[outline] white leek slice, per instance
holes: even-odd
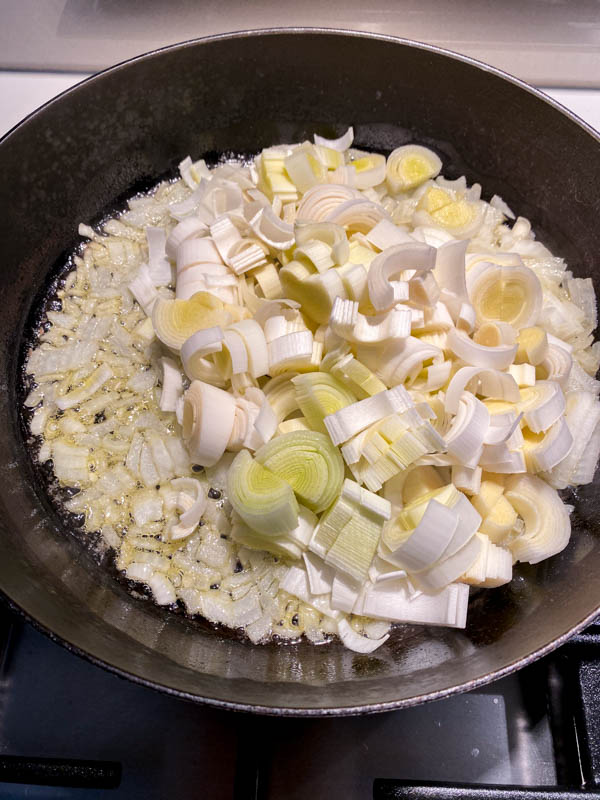
[[[289,310],[283,310],[283,313],[273,313],[268,316],[260,316],[263,321],[264,337],[267,344],[280,337],[297,332],[304,332],[308,330],[304,320],[300,313]]]
[[[507,323],[499,322],[487,322],[480,326],[473,336],[474,341],[480,344],[490,347],[496,347],[500,345],[513,345],[517,340],[517,332],[512,326]],[[520,363],[518,353],[515,359],[515,363]]]
[[[372,316],[365,316],[358,311],[358,302],[346,300],[339,296],[335,298],[329,319],[329,323],[334,333],[351,342],[358,344],[375,344],[394,339],[406,338],[410,334],[411,328],[411,309],[404,307],[397,307],[388,312]]]
[[[440,228],[427,225],[416,225],[412,234],[416,240],[424,242],[429,245],[438,248],[449,242],[458,241],[454,236],[447,231]]]
[[[442,291],[442,302],[446,296],[453,299],[455,305],[468,301],[465,272],[465,255],[469,240],[453,240],[439,246],[436,252],[434,276]]]
[[[182,178],[186,184],[191,189],[195,189],[202,180],[212,178],[211,173],[203,159],[193,162],[189,155],[179,165],[179,170]]]
[[[570,538],[571,529],[568,511],[557,492],[544,481],[532,475],[518,475],[507,478],[505,496],[523,520],[526,530],[507,544],[516,560],[535,564],[558,553],[566,547]]]
[[[356,301],[360,304],[368,302],[367,292],[368,278],[368,274],[366,268],[361,264],[354,264],[350,262],[338,268],[338,272],[343,284],[346,297],[351,300]]]
[[[338,635],[345,647],[357,653],[366,654],[370,653],[377,649],[389,639],[389,633],[379,638],[372,639],[358,633],[352,628],[347,620],[342,618],[338,622]]]
[[[150,276],[149,269],[147,264],[142,264],[135,278],[129,283],[128,287],[131,292],[140,306],[149,317],[152,313],[153,307],[159,295]]]
[[[186,218],[177,224],[172,230],[166,240],[165,247],[166,255],[173,260],[176,260],[179,247],[186,240],[200,237],[208,232],[208,226],[198,218],[193,216]]]
[[[531,364],[521,363],[523,364],[513,364],[509,366],[508,373],[513,377],[520,388],[534,386],[536,382],[536,368]]]
[[[410,408],[414,408],[414,404],[408,392],[402,386],[398,386],[352,404],[324,418],[324,424],[334,444],[338,445],[346,441],[372,424],[391,414],[405,411]]]
[[[325,362],[328,356],[325,356],[321,365],[323,369],[328,368],[333,376],[348,386],[348,387],[358,399],[364,399],[369,396],[372,396],[388,388],[370,369],[357,359],[350,352],[335,361],[331,366],[325,366]]]
[[[327,148],[341,153],[347,150],[351,147],[354,137],[353,127],[351,125],[343,135],[336,139],[328,139],[317,134],[314,134],[314,143],[319,146]]]
[[[405,504],[409,504],[437,489],[442,488],[445,484],[439,473],[434,467],[428,466],[422,466],[411,469],[402,481],[401,490],[400,505]],[[388,492],[389,483],[386,487],[386,496],[390,500]],[[393,486],[389,486],[390,490],[393,490]]]
[[[268,343],[269,373],[274,376],[286,371],[303,371],[317,368],[320,358],[315,362],[313,355],[315,354],[314,347],[313,334],[309,331],[300,331],[281,336]]]
[[[330,506],[340,492],[344,473],[344,463],[339,451],[331,443],[326,435],[312,431],[296,431],[276,437],[256,452],[255,459],[276,475],[284,480],[291,486],[301,503],[316,513],[320,513]]]
[[[408,299],[408,287],[405,281],[389,281],[392,277],[405,270],[430,271],[435,264],[435,249],[419,243],[396,245],[388,248],[378,255],[371,263],[368,275],[369,296],[375,309],[381,311],[391,308],[394,304]]]
[[[534,326],[521,329],[518,334],[517,340],[518,344],[518,351],[515,359],[515,363],[529,363],[535,366],[542,363],[548,352],[548,336],[545,330],[540,327]]]
[[[418,334],[442,331],[449,331],[454,325],[454,321],[448,310],[447,306],[438,300],[431,308],[424,309],[424,318],[423,325]]]
[[[183,379],[179,368],[173,359],[166,357],[162,357],[160,361],[163,372],[162,383],[162,387],[159,406],[164,411],[175,411],[177,406],[177,402],[183,394]]]
[[[550,470],[561,462],[569,453],[573,444],[573,439],[565,417],[561,416],[544,434],[528,434],[526,429],[524,433],[524,444],[523,449],[528,471],[536,473]]]
[[[516,529],[518,521],[518,517],[517,513],[505,496],[501,495],[482,521],[480,528],[480,532],[484,534],[494,543],[502,543]]]
[[[479,556],[465,574],[460,577],[460,581],[471,585],[493,588],[510,582],[512,578],[512,554],[505,548],[493,544],[487,536],[478,533],[477,537],[481,539],[482,547]]]
[[[419,145],[405,145],[392,151],[388,157],[386,171],[386,181],[391,192],[395,194],[412,190],[426,181],[438,175],[442,167],[442,163],[438,156],[431,150]]]
[[[276,266],[272,263],[268,263],[253,269],[249,274],[257,283],[264,296],[267,300],[273,300],[278,298],[282,298],[283,290]]]
[[[482,468],[478,466],[474,468],[465,467],[460,465],[452,465],[451,479],[456,488],[467,494],[473,495],[478,493],[481,486]]]
[[[241,234],[229,215],[223,214],[216,219],[210,226],[211,237],[223,262],[229,265],[230,261],[230,254],[237,245],[241,242],[242,238]],[[180,269],[178,264],[178,273]]]
[[[156,300],[152,312],[152,320],[158,338],[168,347],[174,350],[179,350],[183,344],[189,337],[200,329],[218,326],[225,327],[231,320],[231,315],[224,307],[220,300],[207,292],[198,292],[188,300],[168,299],[160,297]]]
[[[297,222],[294,226],[294,233],[297,245],[301,247],[312,241],[317,241],[327,245],[330,249],[330,254],[335,264],[340,265],[345,264],[348,260],[350,248],[346,234],[342,226],[336,224],[331,222]]]
[[[326,324],[329,320],[333,305],[336,298],[346,296],[341,276],[336,268],[330,269],[323,273],[314,273],[306,265],[293,260],[280,271],[280,278],[285,295],[301,303],[303,312],[318,323]]]
[[[296,376],[291,380],[295,388],[298,405],[312,429],[326,433],[327,431],[323,421],[325,417],[351,404],[356,402],[356,398],[350,390],[338,381],[331,375],[321,372],[314,372]]]
[[[335,575],[333,568],[328,565],[317,555],[309,551],[303,552],[303,558],[308,578],[310,590],[315,595],[330,593]]]
[[[288,483],[254,460],[247,450],[242,450],[236,457],[230,466],[227,479],[227,492],[229,500],[234,509],[250,528],[265,536],[277,537],[288,533],[298,526],[298,505],[292,489]]]
[[[375,153],[361,153],[359,157],[352,160],[348,166],[354,171],[354,184],[358,189],[363,190],[377,186],[385,181],[386,173],[386,161],[385,156]]]
[[[304,244],[296,247],[294,251],[294,259],[302,262],[306,262],[320,273],[325,271],[333,267],[335,263],[331,254],[331,248],[323,242],[318,240],[309,240]]]
[[[439,625],[447,627],[464,628],[466,624],[469,592],[469,587],[462,583],[453,583],[435,594],[420,594],[413,598],[406,584],[399,581],[377,584],[366,593],[363,606],[363,613],[373,618],[413,624]]]
[[[257,404],[248,400],[244,396],[235,398],[236,407],[233,428],[227,444],[227,450],[236,452],[240,451],[244,446],[248,449],[255,450],[263,444],[255,444],[251,441],[252,437],[254,422],[257,417],[259,412],[259,408]]]
[[[412,383],[423,369],[425,362],[432,361],[440,364],[443,360],[443,352],[437,347],[414,337],[410,336],[403,339],[390,342],[382,351],[367,347],[357,349],[358,354],[376,373],[387,385],[393,386],[406,382]]]
[[[296,374],[292,373],[284,374],[273,378],[264,385],[264,393],[276,416],[278,423],[280,423],[288,417],[292,413],[299,410],[296,392],[296,388],[291,380]]]
[[[236,285],[238,281],[225,265],[218,263],[203,263],[191,266],[178,275],[176,286],[176,298],[184,300],[190,299],[194,294],[200,291],[209,291],[213,294],[219,294],[215,290],[214,284],[209,288],[209,282],[213,282],[213,279],[218,279],[227,286]],[[227,302],[231,301],[232,293],[230,290],[227,294],[219,298]]]
[[[367,233],[379,222],[384,219],[389,219],[389,216],[383,207],[377,203],[372,202],[363,198],[364,199],[351,199],[339,205],[328,215],[327,220],[346,227],[349,231],[358,231],[362,233]]]
[[[334,543],[341,530],[349,523],[355,514],[357,508],[360,504],[360,487],[352,481],[345,479],[340,495],[330,509],[322,515],[309,545],[310,550],[323,558]]]
[[[484,444],[495,444],[508,443],[515,444],[520,446],[521,440],[517,442],[513,442],[514,436],[518,429],[523,415],[511,411],[503,414],[492,414],[490,417],[490,426],[484,438]]]
[[[458,358],[467,364],[490,369],[504,370],[512,364],[517,351],[517,345],[501,345],[494,347],[479,344],[468,337],[466,333],[453,328],[448,333],[448,347]]]
[[[251,270],[255,270],[268,265],[267,259],[268,249],[267,245],[254,238],[243,238],[233,244],[228,253],[227,262],[236,275],[241,275]]]
[[[210,384],[194,380],[184,395],[183,427],[183,436],[194,462],[203,466],[214,466],[224,453],[233,428],[236,405],[232,395]]]
[[[287,560],[299,560],[302,556],[302,547],[287,538],[263,535],[258,533],[250,527],[234,512],[232,520],[231,533],[232,539],[239,544],[254,550],[265,551]],[[290,593],[297,595],[295,591],[290,591]],[[302,574],[305,571],[299,570]],[[291,589],[295,588],[292,584]]]
[[[217,326],[198,331],[183,342],[180,354],[186,375],[192,380],[201,380],[222,388],[225,386],[225,382],[213,361],[205,356],[218,352],[222,348],[223,333],[221,328]]]
[[[560,384],[563,389],[566,389],[573,364],[573,358],[569,351],[563,347],[555,344],[549,344],[544,358],[539,364],[536,370],[536,374],[539,379],[555,381]]]
[[[284,163],[285,169],[292,181],[301,193],[305,192],[313,186],[324,182],[326,178],[326,170],[320,161],[314,148],[310,144],[306,143],[292,151],[292,153],[285,158]]]
[[[450,427],[444,434],[448,452],[456,458],[458,462],[467,467],[475,468],[481,456],[484,440],[490,424],[490,415],[485,405],[481,402],[470,392],[463,392],[459,403],[459,407]]]
[[[253,320],[242,320],[229,326],[229,330],[235,331],[243,340],[247,353],[249,371],[253,378],[258,378],[268,373],[269,365],[267,344],[263,330],[257,321]]]
[[[382,251],[393,246],[410,243],[414,243],[414,238],[408,233],[406,229],[398,226],[388,220],[382,220],[369,231],[366,235],[367,241]]]
[[[420,194],[413,220],[416,225],[423,222],[430,224],[436,224],[449,231],[456,237],[463,238],[470,236],[477,232],[481,224],[485,206],[480,202],[478,197],[470,197],[469,193],[465,192],[466,182],[456,187],[442,185],[442,178],[435,185],[428,188]]]
[[[519,329],[535,325],[542,309],[542,289],[539,279],[533,271],[526,266],[505,267],[490,263],[481,262],[467,273],[467,286],[470,299],[477,313],[477,318],[480,323],[497,320],[511,324],[514,328]]]
[[[420,498],[408,505],[399,513],[397,518],[398,524],[407,530],[411,530],[419,524],[428,506],[432,499],[450,509],[456,513],[458,520],[448,544],[442,555],[443,559],[453,555],[471,539],[479,527],[482,518],[466,497],[451,483],[438,489],[434,489],[427,495]]]
[[[600,450],[599,426],[600,420],[600,404],[594,394],[582,391],[568,393],[566,399],[566,418],[573,440],[573,446],[569,453],[545,478],[554,488],[563,489],[570,484],[576,485],[590,483],[593,479]]]
[[[492,445],[484,445],[482,455],[480,459],[480,465],[489,471],[501,474],[520,473],[526,472],[526,464],[524,454],[521,450],[511,450],[506,443]]]
[[[376,551],[385,519],[390,513],[387,502],[362,488],[360,493],[365,493],[374,499],[365,506],[364,499],[365,495],[361,495],[361,503],[350,520],[339,532],[337,537],[325,556],[325,561],[332,566],[359,581],[364,581],[368,575],[368,571]]]
[[[276,216],[272,209],[264,207],[260,209],[250,222],[251,227],[259,238],[269,246],[279,250],[286,250],[293,245],[295,240],[293,227]]]
[[[449,379],[452,371],[452,362],[449,360],[437,364],[433,364],[425,369],[427,376],[425,386],[425,390],[429,392],[433,392],[445,386]]]
[[[392,526],[384,529],[383,540],[391,552],[385,558],[410,572],[416,572],[428,568],[438,561],[448,546],[459,523],[458,514],[453,510],[432,499],[428,503],[425,511],[418,525],[411,531],[407,532],[403,529]]]
[[[145,228],[148,248],[148,266],[150,276],[155,286],[165,286],[171,283],[173,277],[171,265],[166,255],[165,249],[166,241],[166,233],[164,229],[160,227],[149,226]]]
[[[523,412],[526,425],[536,434],[546,430],[558,420],[565,410],[565,397],[559,384],[552,381],[537,381],[535,386],[523,388],[520,393],[520,400],[517,405],[519,410]]]
[[[233,375],[237,375],[248,372],[249,363],[248,360],[248,354],[244,340],[240,334],[229,328],[224,331],[221,347],[213,356],[214,363],[224,379],[230,379]]]
[[[486,518],[503,494],[504,490],[504,480],[491,480],[487,478],[481,482],[480,490],[471,498],[471,502],[483,519]]]
[[[190,237],[183,240],[177,248],[177,273],[178,279],[182,272],[195,265],[207,263],[216,264],[223,264],[221,256],[213,240],[207,237],[201,238]]]
[[[417,586],[428,592],[436,592],[454,582],[472,566],[479,556],[482,548],[482,542],[478,537],[473,535],[463,547],[452,555],[436,564],[427,570],[412,574],[411,577]]]
[[[185,372],[191,379],[198,378],[194,364],[196,360],[220,351],[222,347],[224,336],[222,329],[218,326],[214,326],[200,330],[190,336],[183,344],[181,348],[181,357]]]
[[[300,430],[311,430],[311,428],[304,417],[298,417],[282,421],[277,426],[277,433],[282,434]]]
[[[314,595],[311,593],[307,574],[306,570],[299,566],[293,565],[288,571],[284,579],[280,583],[280,588],[298,598],[303,602],[314,608],[321,614],[338,621],[341,617],[340,612],[332,608],[329,602],[329,597],[322,595]]]
[[[513,377],[497,370],[478,367],[462,367],[455,374],[451,380],[446,393],[445,406],[447,412],[456,414],[462,394],[475,378],[479,384],[470,388],[473,393],[489,397],[503,399],[509,402],[518,403],[521,398],[518,387]]]
[[[307,191],[304,195],[298,206],[296,218],[297,222],[319,222],[327,220],[331,213],[339,206],[349,200],[354,199],[360,196],[357,190],[341,185],[328,184],[315,186]]]

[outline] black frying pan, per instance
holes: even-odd
[[[358,146],[386,151],[412,140],[435,146],[444,161],[444,175],[482,182],[486,198],[497,192],[518,212],[531,218],[541,239],[566,260],[577,275],[593,275],[600,285],[600,149],[598,135],[544,96],[493,69],[431,47],[374,35],[312,30],[280,30],[220,36],[167,48],[108,70],[69,91],[28,118],[0,142],[1,209],[0,420],[0,589],[11,603],[48,634],[76,652],[126,677],[183,697],[225,707],[280,714],[348,714],[402,707],[474,687],[514,670],[555,647],[593,618],[600,605],[600,554],[597,485],[585,487],[577,493],[573,536],[567,551],[538,567],[520,566],[512,584],[473,596],[466,631],[405,626],[370,657],[355,654],[338,645],[253,646],[229,634],[131,597],[126,585],[115,580],[108,563],[99,563],[75,529],[54,510],[30,461],[19,423],[19,368],[23,339],[30,331],[33,307],[77,241],[77,225],[113,212],[132,191],[149,188],[189,153],[196,157],[227,151],[249,154],[275,142],[303,140],[315,131],[334,136],[353,123]]]

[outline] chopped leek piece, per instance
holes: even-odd
[[[442,162],[434,152],[427,148],[417,145],[405,145],[394,150],[388,157],[386,171],[386,180],[391,193],[405,192],[414,189],[428,180],[438,175],[442,166]]]
[[[505,496],[523,520],[525,527],[524,532],[513,539],[507,544],[516,560],[535,564],[558,553],[566,547],[570,537],[571,529],[568,511],[557,492],[540,478],[529,475],[517,475],[507,478]]]
[[[233,319],[220,300],[207,292],[198,292],[188,300],[171,300],[161,297],[157,298],[152,311],[152,320],[158,338],[168,347],[178,351],[186,340],[199,330],[216,326],[226,327]]]
[[[298,405],[305,417],[310,427],[317,431],[327,432],[324,422],[325,417],[351,404],[356,402],[356,398],[351,391],[329,374],[321,372],[301,374],[291,379],[295,388]]]
[[[343,459],[326,435],[312,431],[294,431],[277,437],[256,451],[255,457],[257,461],[291,486],[301,503],[318,514],[328,508],[338,495],[342,486],[344,469]]]
[[[276,475],[253,458],[247,450],[241,450],[230,466],[227,481],[227,491],[229,500],[234,509],[250,528],[265,536],[274,537],[291,532],[298,525],[298,504],[289,483]]]

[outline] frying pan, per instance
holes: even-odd
[[[109,560],[97,558],[86,537],[52,505],[27,450],[20,421],[20,364],[41,296],[78,242],[77,223],[94,221],[123,207],[124,197],[152,186],[159,177],[175,173],[177,162],[188,153],[197,158],[223,152],[252,153],[276,142],[302,141],[315,131],[332,137],[354,124],[356,145],[385,151],[414,140],[436,148],[444,162],[444,175],[482,182],[486,199],[499,193],[513,209],[531,219],[540,239],[567,261],[575,274],[600,278],[600,148],[598,135],[571,114],[523,83],[474,61],[432,47],[389,37],[330,30],[290,29],[240,33],[202,39],[156,51],[113,68],[78,85],[30,116],[0,142],[1,203],[0,345],[0,590],[11,604],[55,640],[96,663],[133,680],[185,698],[227,708],[285,715],[337,715],[381,711],[422,702],[481,685],[521,667],[557,646],[591,620],[600,608],[600,560],[598,483],[580,489],[574,497],[573,536],[565,552],[537,566],[519,565],[511,585],[473,595],[466,630],[402,626],[374,655],[356,655],[336,643],[318,647],[309,644],[253,646],[229,632],[163,609],[132,595],[127,585],[115,579]]]

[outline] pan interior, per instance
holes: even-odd
[[[223,631],[166,611],[132,596],[85,544],[71,523],[54,510],[28,455],[19,421],[20,357],[50,275],[56,275],[77,243],[77,223],[96,221],[122,206],[124,198],[153,185],[189,153],[195,158],[223,153],[253,153],[273,143],[306,139],[315,131],[334,136],[354,124],[356,146],[386,152],[412,140],[436,148],[444,163],[444,175],[482,182],[485,199],[499,193],[516,212],[530,218],[540,238],[580,276],[598,277],[600,264],[598,140],[576,122],[533,93],[491,71],[437,51],[373,36],[311,31],[250,33],[180,45],[133,61],[84,83],[30,118],[0,143],[2,217],[0,231],[4,269],[0,275],[4,312],[0,319],[0,354],[4,384],[0,397],[0,504],[0,589],[49,632],[96,660],[140,680],[194,699],[280,713],[346,713],[411,703],[487,679],[550,645],[594,613],[600,604],[597,490],[594,483],[574,496],[573,537],[567,551],[538,567],[520,566],[511,585],[473,595],[466,631],[404,626],[373,656],[357,655],[338,645],[252,646]]]

